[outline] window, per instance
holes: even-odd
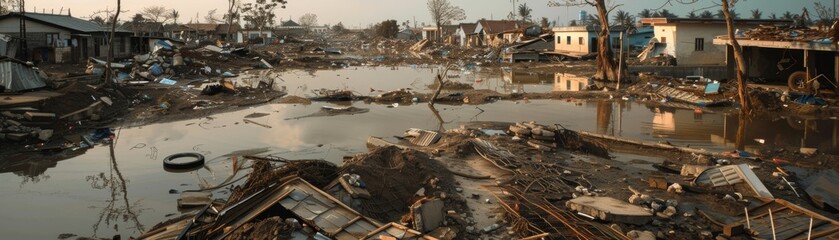
[[[571,44],[571,36],[567,36],[566,39],[566,44],[569,45]]]
[[[583,40],[584,38],[583,37],[579,37],[578,39],[578,43],[579,45],[583,45],[584,44],[584,40]]]
[[[704,38],[696,38],[695,41],[695,51],[704,51]]]
[[[561,36],[557,36],[556,41],[557,44],[561,44]]]
[[[46,36],[46,42],[48,46],[53,46],[58,42],[56,42],[59,38],[59,34],[57,33],[47,33]]]
[[[666,43],[666,37],[661,37],[661,41],[659,42],[663,43]]]

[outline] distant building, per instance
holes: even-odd
[[[329,32],[329,27],[325,26],[312,26],[308,29],[310,33],[321,34],[323,34]]]
[[[579,58],[588,55],[598,53],[598,33],[600,30],[600,26],[569,26],[567,27],[557,27],[553,29],[554,35],[555,52],[561,54]],[[609,39],[611,48],[619,48],[620,40],[620,33],[625,29],[622,27],[612,27],[610,33]]]
[[[413,30],[409,28],[407,28],[398,32],[396,37],[397,39],[406,40],[415,40],[419,39],[418,34]]]
[[[654,37],[659,44],[654,44],[653,47],[658,49],[651,49],[648,53],[656,55],[660,53],[671,55],[676,58],[678,66],[721,66],[725,65],[725,47],[712,44],[713,39],[717,36],[727,34],[727,26],[724,19],[700,19],[678,18],[645,18],[640,21],[644,25],[651,25],[654,29]],[[757,27],[761,24],[789,24],[793,22],[789,20],[757,19],[738,19],[734,21],[734,28],[744,30]]]
[[[517,21],[505,20],[479,20],[476,24],[474,32],[477,36],[478,41],[477,46],[483,46],[490,45],[494,43],[511,43],[517,41],[524,34]]]
[[[20,39],[20,26],[21,18],[25,18],[26,32],[27,58],[37,61],[54,62],[85,62],[90,56],[99,58],[107,56],[107,39],[109,35],[109,29],[97,23],[65,15],[30,13],[23,14],[15,12],[0,16],[0,33]],[[114,43],[114,56],[131,56],[130,39],[132,32],[121,28],[116,29]],[[18,57],[23,58],[22,53],[18,51]]]
[[[122,27],[126,30],[133,32],[135,37],[136,36],[159,37],[163,37],[165,28],[163,24],[158,22],[126,22]]]
[[[438,37],[437,33],[438,29],[436,26],[422,27],[422,38],[427,39],[431,41],[436,41],[436,38],[439,37],[441,43],[455,44],[457,40],[456,39],[455,34],[459,27],[459,25],[444,25],[440,27],[442,32]]]
[[[649,26],[641,26],[632,31],[628,32],[628,38],[626,44],[633,48],[637,49],[646,47],[651,39],[655,37],[654,31],[653,27]]]
[[[280,25],[281,26],[276,27],[278,37],[279,36],[297,36],[305,34],[306,30],[303,26],[297,23],[292,20],[287,20],[289,21],[282,21]]]
[[[462,47],[471,47],[477,45],[478,40],[475,33],[475,28],[477,27],[477,23],[461,23],[455,33],[455,38],[457,38],[457,44]]]

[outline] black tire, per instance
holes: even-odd
[[[788,78],[788,87],[792,90],[798,91],[801,92],[805,92],[808,90],[809,84],[806,84],[808,80],[806,72],[802,71],[796,71],[798,72],[793,72]]]
[[[165,169],[180,170],[184,170],[201,168],[205,162],[205,158],[202,154],[196,153],[178,153],[170,155],[163,159],[163,164]],[[194,158],[194,160],[186,162],[173,162],[173,159],[184,158],[187,157]]]

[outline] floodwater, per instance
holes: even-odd
[[[86,237],[137,236],[157,223],[181,214],[176,205],[178,194],[171,194],[170,189],[179,192],[227,183],[243,176],[247,169],[234,172],[233,162],[228,156],[231,152],[247,150],[252,153],[272,154],[291,159],[325,159],[339,164],[343,156],[366,152],[365,142],[368,136],[379,136],[392,140],[408,128],[437,129],[442,125],[426,104],[392,106],[354,102],[352,106],[370,110],[360,114],[302,118],[298,120],[284,120],[318,112],[322,106],[333,106],[327,103],[315,103],[311,105],[292,105],[270,104],[200,119],[118,129],[113,162],[109,146],[98,146],[62,161],[48,160],[38,157],[30,160],[12,159],[0,164],[0,202],[4,203],[4,210],[0,212],[0,219],[6,219],[0,229],[6,239],[54,239],[65,233]],[[536,100],[525,102],[502,101],[484,105],[436,105],[444,128],[455,128],[469,121],[535,121],[545,124],[560,124],[566,128],[694,147],[716,151],[765,146],[795,150],[802,146],[817,148],[823,152],[839,155],[839,119],[804,119],[757,117],[745,125],[741,125],[737,115],[718,112],[650,106],[639,103],[616,101],[593,101],[580,103],[561,100]],[[282,76],[289,86],[305,86],[309,89],[344,85],[359,92],[368,87],[367,80],[385,85],[369,84],[378,88],[395,89],[415,81],[426,81],[432,70],[408,68],[379,69],[376,74],[363,70],[320,71],[315,73],[293,72]],[[178,152],[200,152],[208,159],[207,168],[185,173],[168,172],[163,169],[162,158]],[[508,86],[519,88],[513,83],[506,83],[500,71],[498,78],[483,78],[480,86],[488,88]],[[553,89],[555,84],[539,82],[532,84],[520,84],[522,89]],[[621,154],[618,160],[660,161],[642,156]],[[244,123],[245,115],[264,112],[267,116],[248,119],[259,124]],[[225,187],[213,191],[213,198],[226,198],[228,193]],[[391,85],[383,84],[389,81],[400,81]],[[288,87],[290,94],[298,87]],[[738,144],[737,132],[742,133]],[[301,88],[299,93],[309,92]]]

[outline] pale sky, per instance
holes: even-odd
[[[286,20],[290,18],[296,21],[302,14],[311,13],[318,15],[319,24],[335,24],[341,21],[347,28],[363,28],[372,23],[390,19],[394,19],[401,23],[409,20],[413,22],[431,24],[425,0],[289,0],[288,8],[276,10],[277,17]],[[227,0],[122,0],[122,8],[128,12],[121,15],[120,19],[126,21],[145,6],[162,6],[178,10],[181,16],[178,22],[183,23],[197,18],[202,21],[207,12],[214,8],[220,14],[226,11]],[[46,11],[58,13],[62,7],[71,9],[73,16],[85,18],[94,12],[107,8],[114,9],[116,5],[116,0],[26,0],[27,12],[36,7],[38,12]],[[832,5],[834,1],[826,0],[739,0],[736,10],[743,16],[750,16],[749,10],[759,8],[764,12],[764,19],[771,13],[781,14],[784,10],[799,14],[804,6],[814,15],[813,2],[821,2],[827,5]],[[504,19],[513,8],[513,0],[450,0],[453,4],[464,9],[468,18],[462,22],[473,22],[480,18],[493,19]],[[516,4],[527,3],[533,10],[532,17],[537,20],[544,16],[560,25],[578,17],[579,10],[586,10],[590,13],[595,12],[593,7],[547,7],[548,0],[515,0]],[[646,8],[658,9],[667,0],[612,0],[615,4],[624,4],[618,8],[634,14]],[[719,0],[697,0],[700,2],[689,5],[677,4],[664,7],[681,16],[694,9],[701,9],[713,6]],[[716,12],[719,7],[708,8],[712,12]],[[247,3],[254,0],[242,0]]]

